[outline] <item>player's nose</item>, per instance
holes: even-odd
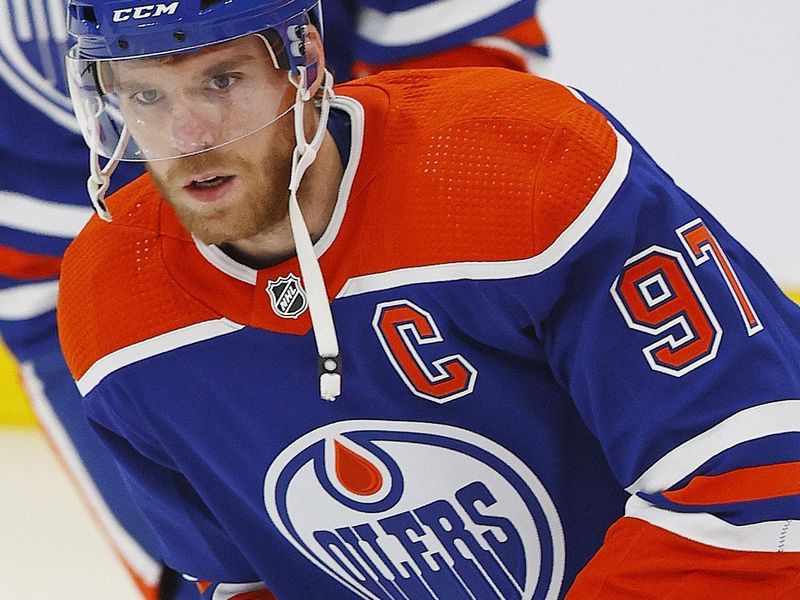
[[[218,139],[221,125],[219,119],[187,103],[176,103],[173,107],[170,118],[169,131],[170,139],[175,150],[180,154],[189,154],[215,147],[222,142]]]

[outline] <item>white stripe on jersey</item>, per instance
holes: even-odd
[[[710,429],[687,441],[666,454],[642,474],[639,478],[626,488],[629,493],[634,494],[640,491],[655,493],[668,489],[692,473],[710,459],[738,444],[773,435],[790,432],[800,432],[800,400],[784,400],[751,407],[734,414]]]
[[[77,235],[92,215],[92,209],[88,206],[71,205],[48,201],[21,194],[0,190],[0,226],[16,229],[36,234],[71,239]]]
[[[398,47],[426,42],[460,30],[490,17],[495,14],[516,4],[520,0],[485,0],[478,2],[466,2],[462,0],[439,0],[434,2],[404,11],[388,14],[372,8],[364,8],[358,18],[357,31],[360,36],[368,41],[381,46]]]
[[[10,23],[16,23],[16,34],[20,41],[29,42],[33,40],[33,31],[27,6],[24,0],[11,0],[14,14],[14,18],[7,21]]]
[[[27,362],[19,366],[25,388],[38,419],[57,449],[88,502],[93,513],[99,520],[130,569],[140,576],[147,585],[154,587],[158,584],[161,574],[161,565],[146,552],[130,534],[117,520],[106,504],[73,445],[69,436],[52,407],[46,395],[43,384],[36,373],[32,363]]]
[[[627,517],[637,518],[693,541],[714,547],[738,551],[767,552],[800,552],[800,521],[794,520],[769,521],[746,525],[734,525],[707,513],[682,513],[659,508],[634,495],[627,501],[625,513]]]
[[[614,130],[617,140],[617,153],[613,164],[605,179],[582,212],[559,236],[549,247],[539,254],[526,259],[498,262],[467,262],[414,267],[350,278],[336,297],[345,297],[412,284],[461,280],[498,280],[537,274],[556,264],[590,230],[614,197],[627,176],[632,155],[632,147],[624,137]]]
[[[50,31],[53,39],[58,42],[64,44],[68,42],[69,38],[66,21],[63,16],[64,13],[63,0],[47,0],[50,25]]]
[[[267,589],[263,583],[259,582],[255,582],[253,583],[243,583],[239,584],[225,583],[221,583],[216,586],[211,600],[231,600],[250,592],[262,591]]]
[[[232,259],[219,248],[213,245],[207,245],[192,235],[195,245],[201,255],[211,264],[227,275],[233,278],[253,286],[257,284],[257,271]]]
[[[220,319],[201,322],[168,332],[117,350],[97,360],[76,383],[81,394],[85,396],[104,378],[111,373],[130,364],[198,342],[210,339],[240,330],[243,326],[227,319]]]
[[[58,281],[45,281],[35,283],[19,285],[0,291],[0,319],[12,321],[30,319],[40,316],[55,309],[57,301],[58,287]]]

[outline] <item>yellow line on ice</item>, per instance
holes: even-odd
[[[6,347],[0,341],[0,426],[32,426],[37,424],[22,387],[16,363]]]

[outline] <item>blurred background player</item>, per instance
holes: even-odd
[[[41,0],[0,1],[0,228],[0,335],[20,365],[20,376],[40,424],[58,453],[146,599],[196,597],[195,587],[162,568],[154,535],[131,502],[112,459],[87,424],[79,396],[57,344],[55,311],[61,255],[92,213],[86,202],[87,152],[69,103],[62,63],[69,42],[60,3]],[[338,82],[390,68],[482,65],[527,70],[535,60],[548,54],[545,38],[535,16],[536,0],[513,2],[458,0],[458,11],[452,9],[453,1],[325,0],[328,53]],[[116,188],[141,173],[137,165],[121,164],[113,180]]]
[[[91,214],[85,210],[87,157],[68,100],[62,59],[68,43],[61,3],[46,3],[35,0],[11,3],[0,0],[0,193],[0,335],[20,365],[25,389],[40,425],[68,467],[72,477],[146,598],[155,598],[162,575],[155,537],[130,501],[115,466],[86,423],[73,381],[66,369],[57,343],[55,310],[61,255]],[[122,178],[127,181],[141,172],[139,168],[124,164]]]
[[[435,1],[413,0],[325,0],[323,4],[325,23],[325,43],[335,80],[340,83],[348,79],[373,74],[385,69],[473,66],[490,66],[511,68],[517,70],[535,70],[535,62],[548,55],[547,41],[535,13],[536,0],[512,2],[493,0],[441,0]]]

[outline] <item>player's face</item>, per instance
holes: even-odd
[[[149,161],[148,168],[161,194],[174,208],[185,227],[204,242],[216,244],[247,238],[264,231],[285,218],[288,180],[294,143],[293,120],[286,118],[274,120],[292,105],[293,97],[285,72],[274,68],[262,40],[254,35],[177,57],[121,61],[113,65],[114,85],[127,126],[137,143],[149,158],[181,157]]]

